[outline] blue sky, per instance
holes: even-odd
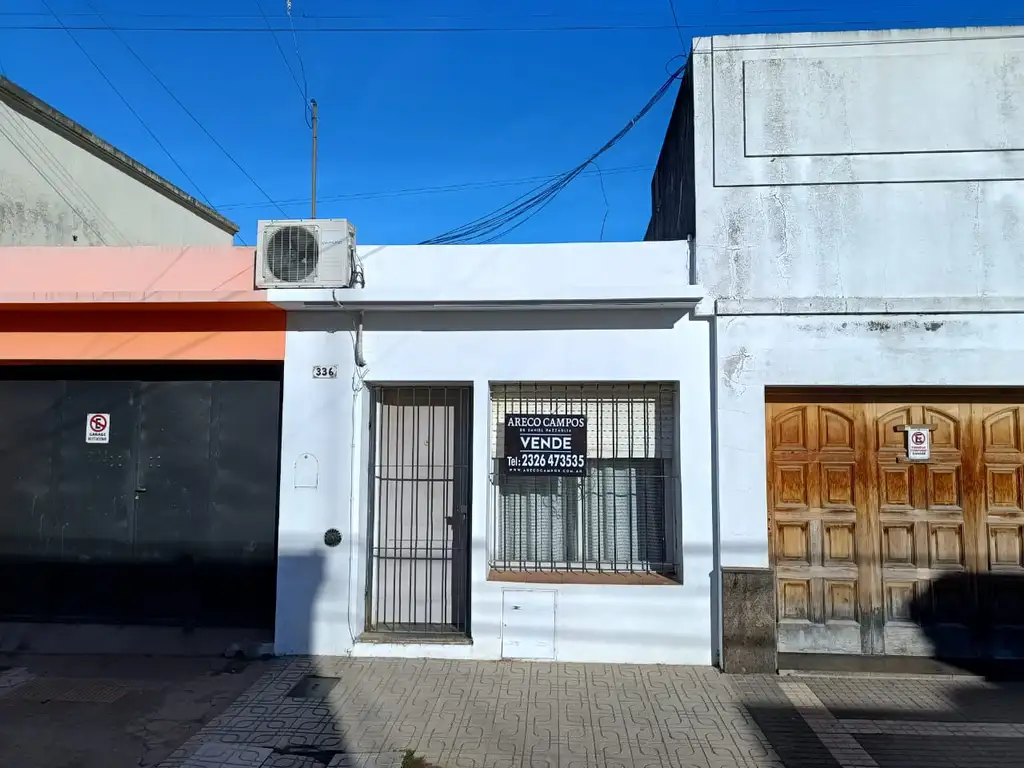
[[[666,78],[666,69],[692,37],[706,34],[824,29],[1021,24],[1024,14],[1005,1],[849,4],[814,0],[674,0],[681,29],[674,29],[669,0],[520,0],[508,4],[447,0],[292,0],[292,15],[309,95],[318,101],[320,113],[319,217],[350,217],[362,243],[416,243],[492,211],[552,175],[574,167],[621,128]],[[240,224],[243,241],[252,244],[257,220],[283,216],[172,99],[109,29],[78,29],[71,32],[103,72],[99,74],[47,7],[68,27],[113,27],[199,121],[292,219],[309,215],[310,132],[305,121],[299,60],[291,33],[268,34],[256,0],[19,0],[0,9],[0,65],[7,76]],[[537,242],[641,239],[650,214],[649,185],[675,94],[675,88],[622,142],[602,158],[604,194],[597,174],[582,175],[542,212],[508,238],[517,242]],[[308,32],[312,28],[485,28],[476,32]],[[289,29],[285,0],[259,0],[272,28]],[[102,77],[109,78],[192,180],[185,177]],[[614,27],[572,32],[565,27]]]

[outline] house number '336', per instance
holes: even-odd
[[[322,365],[314,365],[312,372],[312,377],[315,379],[333,379],[337,378],[337,365],[324,366]]]

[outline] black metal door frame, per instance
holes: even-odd
[[[404,637],[417,636],[433,639],[447,637],[471,637],[471,560],[473,389],[471,384],[420,383],[405,385],[375,383],[368,387],[371,405],[370,409],[367,472],[366,558],[365,575],[365,631],[377,637],[392,635]],[[387,513],[382,509],[378,471],[381,448],[379,410],[383,398],[389,394],[398,398],[409,397],[414,404],[425,397],[427,404],[451,405],[453,409],[452,480],[452,493],[447,512],[451,533],[447,572],[450,580],[451,622],[446,627],[430,622],[374,625],[375,603],[380,600],[380,586],[377,576],[379,563],[382,558],[377,526],[378,517]],[[427,442],[433,438],[428,433]]]

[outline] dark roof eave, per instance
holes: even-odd
[[[234,236],[240,230],[238,225],[110,144],[73,120],[0,74],[0,99],[19,112],[42,124],[171,200],[189,209],[205,220]]]

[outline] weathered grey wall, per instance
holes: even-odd
[[[1024,184],[1024,39],[1019,28],[974,28],[714,37],[696,42],[694,51],[695,151],[697,214],[697,279],[717,297],[772,300],[782,297],[946,297],[1024,295]]]
[[[231,234],[88,151],[0,102],[0,245],[230,245],[234,239]]]

